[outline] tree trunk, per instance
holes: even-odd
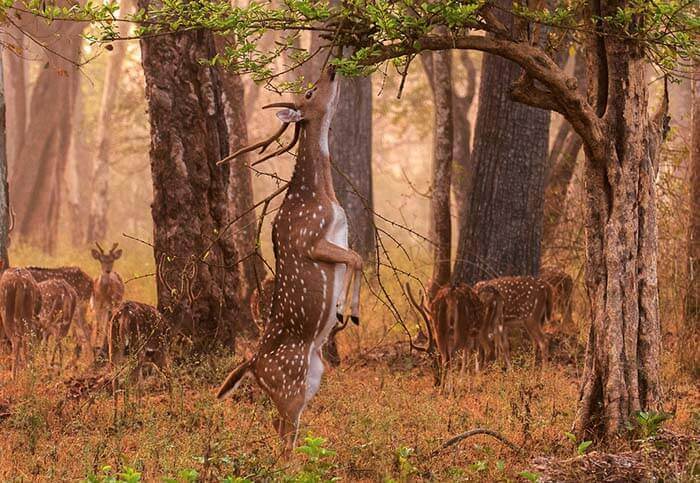
[[[571,180],[577,164],[577,160],[583,144],[581,138],[571,127],[568,121],[563,120],[550,152],[548,166],[549,173],[547,177],[544,206],[543,238],[545,245],[551,245],[553,241],[562,216],[566,211],[566,198]],[[583,52],[577,52],[574,61],[574,76],[578,81],[580,89],[585,92],[586,86],[586,67],[585,56]]]
[[[545,179],[546,172],[550,112],[520,104],[509,99],[508,88],[518,76],[521,69],[510,61],[485,53],[483,64],[473,152],[474,179],[466,218],[460,220],[460,228],[457,257],[453,277],[455,281],[471,283],[498,276],[536,274],[539,266]]]
[[[5,90],[5,96],[10,102],[6,104],[6,141],[8,165],[14,165],[20,148],[24,145],[27,120],[27,64],[24,60],[26,39],[22,33],[13,26],[3,25],[3,29],[6,30],[13,42],[12,46],[6,45],[3,51],[4,77],[6,81]]]
[[[375,237],[373,211],[372,154],[372,94],[371,79],[367,77],[341,79],[339,100],[335,115],[332,121],[329,139],[331,158],[333,165],[332,175],[336,195],[348,218],[350,247],[356,251],[368,262],[375,257]]]
[[[61,201],[62,186],[71,136],[74,103],[77,92],[79,74],[76,64],[80,56],[81,39],[79,35],[84,27],[84,23],[55,21],[49,27],[42,21],[34,19],[26,28],[38,37],[51,39],[47,42],[53,51],[63,57],[47,51],[48,66],[40,71],[32,92],[29,121],[26,132],[31,135],[32,142],[26,142],[20,147],[10,181],[12,202],[17,215],[16,232],[22,239],[50,253],[55,249],[58,233],[59,209]]]
[[[142,56],[151,128],[151,166],[154,194],[152,213],[154,225],[154,253],[158,268],[157,291],[159,308],[172,327],[190,337],[197,349],[206,349],[215,344],[233,344],[238,308],[239,278],[237,268],[237,253],[230,230],[225,227],[231,218],[228,199],[229,166],[215,164],[228,153],[228,136],[221,101],[221,87],[217,70],[213,67],[202,64],[201,59],[211,59],[216,53],[212,34],[204,29],[175,34],[141,39]],[[138,7],[147,10],[156,2],[139,0]]]
[[[431,194],[431,237],[435,245],[433,249],[433,272],[428,295],[432,299],[439,288],[450,281],[451,273],[451,225],[450,202],[453,147],[453,95],[451,75],[451,51],[440,51],[423,54],[422,61],[429,79],[434,101],[434,125]]]
[[[9,199],[7,177],[8,173],[7,152],[6,108],[6,103],[3,66],[4,62],[4,56],[0,54],[0,264],[0,272],[9,267],[8,249],[9,243],[9,224],[10,216]],[[0,341],[2,339],[0,334]]]
[[[92,178],[92,195],[86,233],[86,239],[88,243],[104,240],[107,235],[109,203],[109,169],[112,132],[112,115],[119,93],[119,83],[127,46],[126,42],[113,42],[111,51],[105,75],[97,127],[97,151]],[[131,12],[134,0],[120,0],[120,16],[126,16]],[[129,29],[129,23],[121,22],[118,27],[120,37],[127,37]]]
[[[239,264],[241,313],[239,324],[249,333],[256,334],[257,329],[250,311],[250,297],[253,291],[261,285],[266,276],[266,269],[262,260],[258,255],[257,238],[257,219],[255,210],[250,211],[254,203],[254,197],[251,171],[247,165],[250,160],[248,155],[244,155],[230,163],[230,174],[228,194],[231,217],[238,220],[231,228],[235,246],[243,261]],[[248,144],[246,109],[244,86],[241,77],[222,70],[220,74],[224,96],[224,109],[229,136],[228,140],[231,152],[235,151]],[[218,50],[224,46],[217,43]]]
[[[700,376],[700,350],[697,345],[698,335],[700,335],[700,63],[698,63],[691,81],[691,115],[692,137],[690,147],[690,199],[687,241],[688,247],[687,259],[688,269],[688,290],[685,301],[684,312],[684,324],[679,338],[681,361],[692,373],[696,377]]]
[[[82,131],[84,123],[84,96],[79,84],[77,91],[72,122],[73,126],[66,170],[66,204],[71,226],[71,238],[74,246],[83,246],[86,241],[85,221],[89,212],[88,198],[87,193],[91,187],[91,180],[88,174],[92,171],[91,165]],[[90,191],[89,196],[93,196]]]
[[[453,116],[453,159],[452,190],[456,208],[456,220],[462,220],[467,218],[468,204],[473,183],[473,165],[471,157],[471,135],[472,127],[469,118],[469,110],[472,104],[476,89],[476,69],[468,51],[461,51],[457,54],[466,71],[467,79],[466,93],[462,95],[457,94],[453,88],[452,106]]]
[[[589,51],[589,93],[605,123],[605,132],[597,144],[586,143],[585,185],[586,189],[586,287],[591,303],[591,321],[580,399],[575,428],[579,437],[609,437],[622,433],[634,412],[658,408],[660,395],[659,364],[661,337],[658,307],[657,265],[657,230],[654,186],[664,113],[663,109],[651,122],[647,113],[647,83],[644,75],[646,64],[641,49],[611,36],[599,36]],[[606,11],[600,10],[595,15],[606,15]]]

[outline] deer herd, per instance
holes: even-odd
[[[59,371],[63,364],[64,338],[72,331],[76,344],[72,362],[74,366],[84,348],[93,363],[96,357],[109,357],[109,361],[120,361],[135,344],[143,343],[147,358],[138,358],[137,366],[140,370],[145,362],[150,362],[162,369],[166,363],[164,347],[162,343],[164,322],[158,312],[153,306],[131,301],[124,301],[124,284],[120,276],[113,270],[114,262],[121,257],[122,251],[115,243],[108,252],[96,243],[97,249],[91,249],[92,256],[100,262],[102,271],[94,280],[79,267],[60,267],[54,268],[32,267],[10,267],[3,270],[0,279],[0,344],[8,341],[11,348],[11,376],[16,379],[19,369],[27,363],[30,344],[40,341],[45,348],[49,340],[53,338],[54,344],[50,364],[54,365],[57,353]],[[94,309],[95,320],[90,329],[87,316],[90,307]]]
[[[275,260],[275,277],[264,282],[251,299],[253,318],[263,329],[257,350],[230,373],[217,392],[220,399],[233,393],[246,376],[252,376],[273,402],[280,416],[273,422],[287,452],[295,446],[301,413],[318,391],[325,365],[321,350],[330,334],[350,321],[360,324],[360,289],[363,260],[348,245],[348,222],[333,188],[328,140],[330,124],[338,99],[338,84],[333,67],[328,67],[314,87],[292,102],[274,103],[264,108],[275,108],[282,125],[272,137],[231,154],[223,163],[258,148],[260,155],[294,123],[293,141],[259,161],[284,153],[299,143],[295,168],[284,199],[273,223],[272,237]],[[26,360],[28,341],[53,338],[60,365],[63,357],[62,340],[71,329],[89,355],[106,354],[115,365],[131,354],[140,369],[149,363],[159,368],[167,367],[166,323],[156,308],[138,302],[124,301],[124,282],[112,268],[123,252],[115,245],[107,252],[99,246],[91,252],[103,271],[94,281],[78,267],[44,268],[6,268],[0,278],[0,313],[4,335],[12,347],[12,377]],[[571,278],[563,272],[548,270],[539,277],[503,277],[481,282],[472,287],[466,283],[450,284],[435,289],[429,301],[423,293],[419,302],[407,286],[409,298],[428,326],[428,351],[438,355],[442,383],[453,360],[461,354],[461,374],[465,372],[472,354],[477,372],[486,363],[501,358],[506,367],[512,365],[508,333],[517,325],[524,327],[543,363],[548,359],[548,341],[543,329],[556,307],[564,320],[570,321]],[[90,306],[95,310],[94,322],[90,328],[86,316]]]

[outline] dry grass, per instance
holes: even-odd
[[[577,395],[577,372],[582,365],[581,328],[572,328],[554,338],[555,363],[543,370],[533,367],[528,344],[521,352],[515,368],[507,374],[496,367],[455,382],[453,394],[443,396],[434,386],[430,366],[420,354],[410,353],[404,334],[386,308],[365,290],[364,325],[345,330],[339,341],[344,360],[340,368],[327,370],[320,392],[302,416],[302,434],[326,438],[322,446],[335,452],[317,461],[299,453],[290,461],[280,461],[278,441],[270,422],[275,411],[260,389],[248,382],[240,388],[233,400],[215,401],[215,388],[242,355],[214,354],[204,357],[186,356],[176,357],[168,387],[156,376],[140,389],[126,381],[116,400],[108,392],[109,378],[84,367],[58,374],[43,363],[43,349],[37,349],[36,364],[25,371],[19,381],[9,382],[9,359],[6,351],[0,351],[0,481],[75,481],[97,475],[93,481],[113,481],[104,476],[134,470],[146,481],[163,481],[164,476],[191,482],[196,470],[198,481],[236,481],[235,476],[252,480],[325,481],[337,476],[346,481],[407,481],[423,479],[438,481],[519,481],[521,472],[532,470],[535,457],[570,458],[576,454],[575,446],[565,435],[573,421]],[[664,426],[680,433],[697,434],[700,430],[699,387],[679,371],[672,352],[667,352],[663,370],[668,407],[676,416]],[[495,430],[524,449],[518,454],[489,436],[476,436],[431,456],[448,437],[478,426]],[[127,251],[121,270],[125,277],[149,271],[147,259]],[[149,279],[129,288],[129,297],[149,302],[154,295]],[[398,283],[386,286],[403,314],[410,313],[398,293]],[[73,254],[81,264],[94,274],[96,266],[86,254]],[[12,254],[17,266],[35,254],[19,251]],[[588,451],[605,451],[609,449],[595,444]],[[46,260],[46,265],[61,265],[60,261]],[[243,344],[238,354],[253,349]],[[127,474],[117,481],[130,481]],[[635,449],[624,445],[615,449]]]

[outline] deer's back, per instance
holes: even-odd
[[[509,276],[480,282],[475,286],[478,292],[485,287],[492,287],[496,289],[503,298],[503,314],[504,318],[510,320],[528,318],[536,311],[544,308],[547,301],[549,291],[546,282],[538,278],[529,276]]]
[[[37,282],[41,282],[54,279],[65,280],[75,291],[80,302],[88,302],[92,296],[93,284],[93,280],[88,274],[78,267],[57,267],[53,268],[37,267],[25,267],[32,275]]]
[[[41,298],[41,309],[39,317],[40,324],[44,330],[62,337],[66,335],[70,326],[75,310],[77,302],[77,294],[75,290],[68,282],[63,279],[48,279],[38,284],[39,293]]]

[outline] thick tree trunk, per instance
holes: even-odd
[[[225,228],[231,218],[228,198],[229,166],[215,164],[228,153],[228,136],[221,101],[221,88],[217,69],[200,63],[202,59],[210,59],[216,54],[212,32],[197,30],[183,33],[141,39],[141,46],[151,129],[151,165],[154,193],[152,212],[154,227],[154,252],[158,269],[157,291],[159,308],[174,328],[191,337],[197,349],[205,349],[214,344],[233,342],[238,308],[239,276],[236,268],[237,254],[230,231]],[[147,11],[152,4],[149,0],[139,0],[138,6]]]
[[[119,93],[119,83],[127,46],[126,42],[114,42],[111,51],[105,75],[97,127],[97,151],[92,178],[92,195],[86,233],[88,243],[104,240],[107,233],[108,223],[109,197],[109,171],[112,129],[112,115]],[[134,0],[120,0],[120,16],[126,16],[131,12]],[[128,36],[129,23],[122,22],[118,26],[120,37]]]
[[[578,412],[575,427],[580,437],[609,437],[623,432],[633,412],[657,408],[660,396],[659,367],[661,336],[658,308],[657,263],[657,233],[655,195],[655,180],[663,114],[651,122],[647,113],[647,87],[643,54],[630,43],[623,43],[612,37],[600,37],[589,55],[589,91],[597,102],[598,114],[605,113],[606,133],[596,146],[586,142],[585,184],[587,200],[586,225],[586,285],[591,304],[591,323]]]
[[[16,234],[24,240],[49,252],[53,252],[58,236],[59,209],[61,201],[62,186],[71,136],[73,111],[78,85],[78,70],[76,66],[80,56],[81,39],[79,35],[85,25],[79,22],[54,22],[49,26],[35,19],[26,28],[38,36],[46,39],[52,50],[63,57],[47,51],[48,66],[40,71],[32,92],[27,133],[31,133],[31,142],[25,142],[19,150],[11,176],[12,203],[17,215]]]
[[[0,54],[0,264],[0,272],[9,266],[8,248],[9,244],[9,226],[10,216],[9,199],[7,177],[8,173],[7,152],[6,107],[6,102],[3,66],[4,62],[4,56]],[[2,339],[0,333],[0,340]]]
[[[349,245],[368,262],[375,257],[375,238],[373,212],[372,155],[372,94],[371,79],[367,77],[341,79],[339,101],[332,123],[329,143],[333,170],[333,182],[337,197],[347,216],[349,225]]]
[[[467,219],[468,204],[473,183],[473,165],[471,157],[471,135],[472,127],[469,118],[469,112],[476,90],[476,69],[468,51],[459,51],[458,57],[466,71],[466,91],[464,95],[458,95],[453,88],[452,104],[453,118],[453,160],[452,189],[456,210],[455,216],[456,220]]]
[[[690,147],[690,197],[687,241],[688,245],[687,261],[688,267],[688,291],[686,297],[684,311],[684,324],[679,338],[681,359],[684,364],[696,377],[700,376],[700,349],[696,343],[700,334],[700,63],[698,63],[691,83],[692,101],[691,115],[692,137]]]
[[[432,299],[439,288],[449,282],[451,277],[451,221],[450,204],[453,146],[453,100],[451,58],[451,51],[440,51],[423,54],[422,61],[429,79],[433,95],[434,113],[434,127],[431,190],[431,238],[435,244],[433,248],[433,272],[428,296]]]
[[[469,209],[461,220],[457,256],[453,277],[455,281],[471,283],[498,276],[536,274],[539,266],[545,179],[546,175],[550,112],[516,103],[509,98],[508,88],[518,77],[520,70],[518,66],[502,58],[486,54],[483,61],[479,103],[472,156],[474,175]]]
[[[250,297],[253,291],[261,285],[266,276],[266,269],[262,260],[258,255],[257,238],[257,219],[255,210],[250,211],[254,203],[254,197],[251,171],[247,165],[250,159],[245,155],[231,162],[228,194],[231,217],[238,220],[231,228],[235,247],[243,260],[238,266],[241,279],[240,288],[241,315],[239,319],[239,325],[251,334],[256,334],[257,329],[250,311]],[[230,150],[232,152],[248,144],[246,106],[243,81],[240,76],[221,71],[222,88],[224,95],[224,109],[228,129]],[[217,44],[217,48],[223,47]]]

